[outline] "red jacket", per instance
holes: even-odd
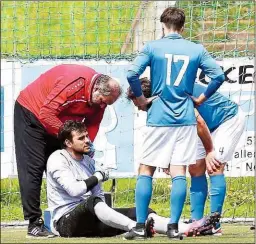
[[[45,128],[47,132],[56,136],[60,127],[66,120],[77,120],[82,121],[85,117],[85,122],[88,130],[89,136],[92,141],[94,140],[98,131],[105,109],[103,109],[98,106],[91,106],[87,103],[91,100],[91,93],[97,77],[100,75],[94,70],[83,65],[69,64],[62,64],[64,65],[59,65],[49,70],[43,74],[37,79],[22,90],[17,99],[20,104],[29,110],[35,115]]]

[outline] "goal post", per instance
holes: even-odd
[[[255,10],[253,1],[215,1],[73,1],[1,1],[1,161],[1,222],[6,223],[23,220],[15,158],[15,152],[13,140],[13,109],[14,103],[20,91],[41,74],[57,64],[66,63],[74,63],[87,65],[118,80],[121,84],[124,92],[127,88],[126,72],[132,60],[147,41],[161,38],[162,30],[159,19],[162,12],[166,7],[175,6],[185,9],[186,21],[184,33],[184,38],[195,42],[202,43],[214,57],[224,70],[226,78],[225,82],[219,91],[237,103],[246,116],[246,128],[232,159],[227,165],[225,171],[227,178],[227,194],[223,213],[224,221],[251,221],[254,216],[255,169],[254,102],[254,47]],[[95,142],[96,153],[95,158],[98,162],[112,169],[111,176],[117,180],[114,189],[111,181],[104,183],[104,189],[108,191],[115,189],[113,193],[113,203],[115,207],[127,207],[134,206],[134,193],[138,163],[141,145],[141,130],[145,125],[145,113],[137,111],[124,95],[115,104],[107,109]],[[171,181],[161,170],[157,170],[154,179],[153,198],[151,202],[151,207],[164,216],[169,216],[169,197],[171,185]],[[190,216],[190,201],[188,193],[182,217],[186,219]],[[41,203],[43,209],[47,207],[45,179],[42,186]],[[199,69],[197,81],[206,84],[210,81]],[[205,214],[209,213],[209,199],[207,199]],[[143,75],[149,75],[148,68]],[[188,175],[188,190],[190,184]]]

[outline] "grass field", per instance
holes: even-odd
[[[227,194],[224,206],[223,217],[228,218],[254,217],[255,213],[255,201],[254,197],[255,187],[255,181],[254,177],[240,177],[238,178],[227,178]],[[1,221],[8,221],[23,220],[23,216],[19,191],[18,179],[3,179],[1,182]],[[170,179],[158,179],[154,181],[153,196],[150,206],[152,208],[160,215],[168,217],[170,209],[169,203],[170,187]],[[116,190],[113,195],[114,199],[114,207],[134,207],[134,192],[136,181],[136,179],[118,179],[116,185]],[[189,218],[190,216],[190,199],[189,194],[190,180],[188,177],[188,191],[182,217]],[[46,183],[44,179],[41,194],[41,206],[43,210],[47,207],[46,192]],[[103,188],[107,192],[111,189],[111,181],[109,181],[104,183]],[[209,203],[209,199],[207,199],[205,211],[205,214],[208,214],[210,210]]]
[[[110,238],[56,238],[44,240],[42,238],[41,240],[27,239],[25,238],[26,234],[26,229],[15,229],[5,228],[1,230],[1,243],[139,243],[136,241],[126,241],[122,240],[122,235]],[[238,243],[254,243],[254,231],[250,230],[250,226],[246,225],[223,224],[223,235],[216,237],[212,236],[204,237],[203,236],[199,237],[192,237],[183,239],[180,243],[231,243],[229,244]],[[162,235],[157,235],[153,238],[148,240],[143,241],[143,243],[167,243],[174,242],[176,241],[170,241],[166,236]]]
[[[139,6],[139,1],[42,1],[1,1],[1,24],[2,36],[1,41],[2,55],[17,55],[24,58],[39,57],[64,57],[94,55],[113,55],[119,53]]]
[[[127,56],[121,54],[121,49],[131,28],[141,3],[141,1],[1,1],[1,53],[2,57],[21,57],[26,59],[41,58],[81,58],[86,59],[92,57],[96,58],[103,57],[107,59],[116,58],[127,58]],[[215,53],[220,56],[244,56],[253,55],[254,31],[254,1],[177,1],[177,6],[184,9],[186,13],[186,20],[184,37],[194,41],[204,43],[209,51]],[[150,13],[145,8],[140,17],[142,22],[146,21],[145,17],[155,19],[154,15],[150,17]],[[154,32],[156,27],[150,29],[143,29],[138,32],[138,35],[147,35],[147,33]],[[148,5],[157,11],[157,7],[153,3]],[[135,40],[131,39],[129,45],[133,46]],[[136,51],[131,48],[126,54]]]

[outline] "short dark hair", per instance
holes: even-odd
[[[77,131],[81,133],[85,131],[86,129],[86,127],[84,123],[79,121],[68,120],[64,122],[64,123],[60,128],[58,134],[58,138],[61,144],[62,148],[66,148],[65,140],[67,139],[71,141],[72,143],[72,133],[73,131]]]
[[[142,91],[145,97],[148,98],[151,96],[151,89],[150,80],[146,77],[144,77],[139,79],[141,83]],[[128,100],[134,99],[135,97],[130,87],[127,90],[127,91],[126,95]]]
[[[169,7],[165,9],[160,18],[160,22],[164,23],[168,29],[172,29],[176,31],[182,30],[180,29],[184,26],[185,20],[185,14],[183,10],[175,7]]]

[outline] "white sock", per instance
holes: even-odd
[[[190,224],[187,224],[183,222],[179,222],[178,229],[179,227],[179,233],[183,234],[189,230],[190,228]]]
[[[166,234],[167,230],[167,226],[169,223],[170,218],[163,217],[156,214],[154,213],[152,213],[148,215],[148,218],[151,217],[153,218],[155,223],[154,224],[154,230],[159,234]],[[178,225],[179,233],[184,233],[188,228],[188,224],[182,223],[184,222],[179,222]]]
[[[156,233],[161,234],[166,234],[167,230],[167,225],[169,222],[169,218],[166,218],[158,215],[154,213],[150,213],[148,216],[148,218],[151,217],[154,219],[154,231],[155,229]]]
[[[136,222],[134,221],[122,214],[109,207],[105,202],[99,202],[99,204],[98,202],[94,208],[95,212],[95,213],[99,220],[105,224],[114,228],[121,229],[127,231],[131,230],[136,224]]]

